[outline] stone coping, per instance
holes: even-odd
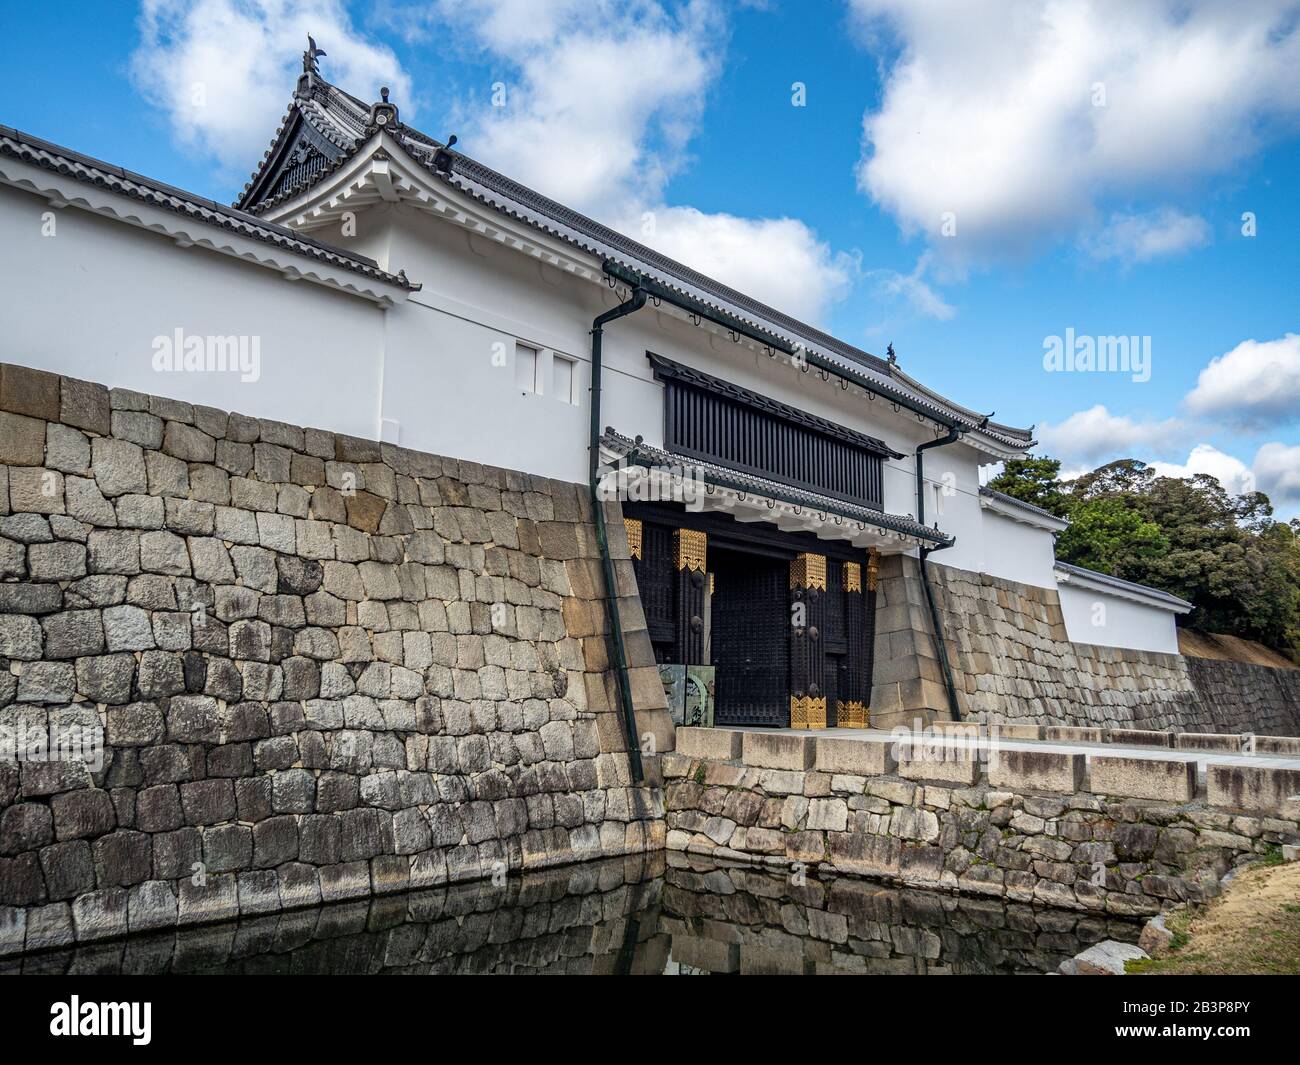
[[[910,744],[882,730],[846,730],[804,731],[683,727],[677,730],[677,752],[687,758],[740,764],[753,769],[834,775],[893,776],[924,783],[975,786],[985,779],[994,788],[1015,792],[1065,794],[1087,792],[1121,798],[1180,804],[1200,802],[1220,809],[1289,816],[1300,801],[1300,759],[1239,754],[1232,759],[1191,752],[1177,754],[1115,745],[1079,751],[1048,744],[964,736],[954,729],[917,733]],[[1199,786],[1203,762],[1205,787]]]
[[[998,735],[1003,739],[1026,740],[1041,740],[1088,745],[1115,744],[1129,746],[1146,746],[1188,750],[1270,754],[1286,756],[1300,756],[1300,737],[1266,736],[1249,733],[1213,733],[1072,726],[1047,726],[1034,724],[964,722],[935,722],[927,726],[930,730],[979,736]]]

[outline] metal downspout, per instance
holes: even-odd
[[[937,548],[921,546],[919,552],[921,579],[932,623],[933,631],[951,714],[954,721],[962,720],[940,619],[926,567],[927,558],[931,553],[953,546],[949,543]],[[916,483],[917,519],[920,524],[925,525],[925,505],[923,451],[956,442],[964,434],[958,428],[951,428],[945,436],[919,444],[914,453],[914,463]]]
[[[627,741],[631,774],[634,783],[639,783],[644,779],[640,745],[631,693],[626,650],[618,609],[615,571],[609,548],[603,501],[599,497],[598,481],[601,408],[602,343],[604,324],[633,313],[645,306],[647,295],[643,289],[635,286],[629,299],[594,318],[591,333],[591,388],[589,456],[589,480],[590,496],[606,589],[605,611]]]

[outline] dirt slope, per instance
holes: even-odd
[[[1281,654],[1256,642],[1227,635],[1207,633],[1180,627],[1177,631],[1179,650],[1184,656],[1233,661],[1262,665],[1275,668],[1294,669],[1300,668]]]
[[[1254,867],[1240,874],[1227,888],[1224,894],[1197,912],[1177,914],[1168,919],[1169,927],[1187,938],[1184,944],[1168,956],[1130,964],[1129,972],[1147,975],[1253,975],[1300,974],[1300,861],[1286,864]]]

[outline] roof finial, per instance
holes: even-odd
[[[367,130],[371,133],[384,128],[391,129],[399,125],[399,115],[397,106],[389,101],[390,90],[386,85],[380,88],[381,100],[371,106],[367,123]]]
[[[897,359],[892,342],[887,345],[887,360],[889,364],[893,365],[897,363]]]
[[[452,164],[450,150],[458,141],[457,135],[453,133],[448,138],[445,144],[436,150],[433,156],[433,165],[435,170],[441,173],[450,173]]]
[[[319,74],[317,59],[328,54],[324,51],[318,48],[312,36],[308,34],[308,48],[303,54],[303,73]]]

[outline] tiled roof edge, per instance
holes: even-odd
[[[683,466],[701,471],[703,481],[740,491],[749,491],[798,506],[803,506],[936,544],[950,544],[954,538],[938,530],[921,524],[909,517],[871,509],[753,475],[739,472],[714,464],[675,454],[607,429],[602,437],[602,444],[623,456],[633,452],[655,463],[667,466]]]
[[[395,275],[381,269],[373,260],[302,235],[289,228],[260,219],[253,215],[25,133],[11,127],[0,125],[0,153],[89,184],[109,189],[185,216],[240,233],[253,239],[299,253],[340,268],[408,290],[419,289],[400,273]]]
[[[1057,561],[1054,566],[1057,571],[1072,575],[1152,600],[1156,600],[1177,608],[1181,608],[1180,613],[1193,609],[1194,604],[1162,590],[1139,584],[1086,568],[1063,562]]]

